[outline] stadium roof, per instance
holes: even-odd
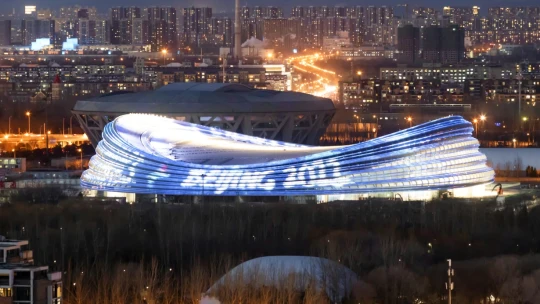
[[[143,194],[258,196],[328,195],[386,192],[432,191],[479,186],[493,181],[494,171],[486,165],[486,156],[478,151],[479,141],[472,137],[473,128],[471,123],[458,116],[446,117],[353,145],[336,147],[316,147],[292,144],[241,134],[154,115],[129,114],[120,116],[105,126],[102,140],[81,179],[81,186],[86,189]]]
[[[74,111],[85,112],[130,113],[151,113],[160,114],[183,113],[218,113],[297,112],[330,111],[336,110],[331,99],[317,97],[303,93],[253,89],[247,86],[239,84],[207,83],[173,83],[153,91],[148,91],[136,93],[130,92],[118,92],[86,100],[78,101],[74,107]]]

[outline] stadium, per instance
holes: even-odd
[[[105,126],[119,116],[131,113],[153,114],[173,118],[177,120],[267,139],[310,145],[316,144],[335,114],[335,108],[332,100],[296,92],[285,92],[253,89],[240,84],[220,83],[211,84],[203,83],[174,83],[153,91],[139,92],[119,92],[77,102],[72,112],[95,147],[100,140]]]
[[[119,117],[105,126],[102,141],[98,144],[95,155],[81,178],[81,186],[86,189],[124,193],[172,195],[217,196],[290,196],[356,194],[367,193],[400,193],[443,190],[481,186],[494,181],[494,171],[486,165],[486,156],[478,151],[479,143],[472,135],[473,129],[471,123],[458,116],[445,117],[388,135],[349,146],[317,147],[259,138],[154,115],[130,114]]]

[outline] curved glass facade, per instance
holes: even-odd
[[[307,195],[449,189],[467,187],[492,182],[494,178],[494,171],[486,165],[486,158],[478,149],[478,141],[472,137],[472,124],[458,116],[446,117],[368,141],[348,146],[330,147],[313,147],[268,140],[174,120],[169,118],[140,114],[130,114],[119,117],[105,127],[102,140],[81,179],[81,185],[85,188],[97,190],[147,194],[190,195],[244,195],[248,196]]]

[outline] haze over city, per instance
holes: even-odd
[[[39,0],[28,2],[24,2],[17,0],[3,0],[0,12],[8,12],[13,8],[18,9],[22,9],[24,5],[35,5],[57,9],[63,6],[68,6],[77,4],[83,6],[95,6],[100,9],[105,10],[111,6],[147,6],[151,4],[147,1],[139,0],[115,0],[114,2],[102,0],[83,0],[74,2],[73,0]],[[323,0],[307,1],[292,1],[275,0],[270,5],[281,6],[289,9],[293,6],[298,5],[310,6],[311,5],[348,6],[389,5],[395,5],[408,3],[402,1],[396,0],[377,1],[369,0],[359,2],[357,1],[341,1],[330,3]],[[478,0],[473,2],[462,0],[454,0],[450,2],[439,0],[432,1],[420,0],[419,1],[409,2],[410,5],[425,6],[429,6],[437,8],[441,8],[448,5],[457,6],[478,5],[482,7],[495,6],[508,6],[510,1],[500,0],[495,0],[491,1],[485,0]],[[226,2],[214,0],[192,1],[176,1],[159,0],[152,1],[151,5],[172,6],[176,7],[197,6],[201,7],[208,6],[212,7],[220,11],[224,10],[232,12],[234,8]],[[512,0],[510,4],[513,6],[527,6],[536,4],[535,0]],[[264,6],[269,5],[268,1],[254,0],[248,1],[241,1],[241,5],[253,6],[257,5]]]

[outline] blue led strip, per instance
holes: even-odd
[[[354,145],[335,147],[313,147],[263,139],[157,116],[140,114],[130,114],[119,117],[105,127],[102,140],[81,179],[82,187],[96,190],[148,194],[189,195],[218,195],[310,195],[429,190],[460,188],[492,182],[494,178],[494,171],[486,165],[486,158],[478,149],[478,141],[471,136],[473,129],[471,123],[458,116],[445,117],[388,135]]]

